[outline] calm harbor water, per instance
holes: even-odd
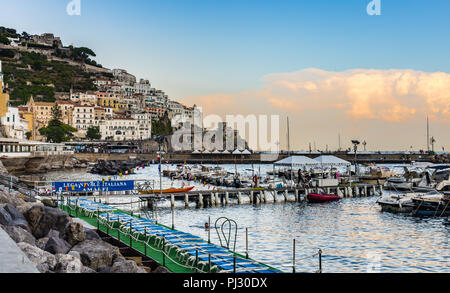
[[[184,203],[178,202],[175,211],[175,228],[208,239],[208,234],[204,227],[210,216],[212,224],[211,237],[213,243],[220,244],[219,239],[214,228],[214,221],[220,217],[229,217],[238,223],[237,252],[245,253],[245,229],[249,228],[249,253],[251,258],[258,260],[287,272],[292,272],[292,253],[293,239],[296,239],[297,272],[315,272],[318,268],[318,258],[309,257],[317,252],[319,248],[323,250],[323,272],[328,273],[367,272],[373,271],[382,273],[401,272],[450,272],[450,254],[449,245],[450,223],[449,219],[423,219],[380,212],[375,197],[366,198],[344,199],[338,202],[326,204],[288,203],[271,203],[258,206],[246,205],[236,205],[220,208],[197,209],[193,206],[189,209],[184,209]],[[47,178],[54,181],[71,180],[90,180],[104,178],[78,170],[70,172],[53,172],[47,174]],[[172,214],[168,200],[158,203],[158,219],[160,223],[171,226],[172,222]],[[136,179],[159,180],[157,166],[151,166],[125,179]],[[163,178],[163,188],[181,186],[181,181],[172,181]],[[255,165],[255,171],[263,174],[272,169],[272,165]],[[239,165],[237,170],[241,173],[246,172],[251,175],[251,165]],[[208,189],[208,186],[189,183],[199,189]],[[224,165],[230,172],[234,172],[235,165]]]

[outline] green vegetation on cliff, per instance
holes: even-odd
[[[169,119],[168,114],[166,111],[164,115],[157,121],[152,121],[152,135],[169,135],[173,133],[173,129],[171,124],[171,120]]]
[[[53,61],[49,61],[45,55],[32,52],[19,52],[15,50],[7,50],[10,52],[2,52],[6,50],[0,48],[0,58],[3,62],[3,70],[5,81],[11,90],[11,104],[16,105],[25,104],[33,94],[37,101],[55,102],[55,92],[69,92],[71,88],[76,91],[87,91],[96,90],[96,86],[92,83],[94,75],[86,72],[80,66],[73,66],[65,62]]]

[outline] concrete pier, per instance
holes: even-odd
[[[5,231],[0,227],[0,273],[40,273],[34,265]]]

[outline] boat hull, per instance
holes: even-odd
[[[378,202],[379,206],[380,205],[383,212],[396,213],[411,213],[414,209],[414,205],[412,204],[405,204],[401,205],[397,203],[390,203],[382,202]]]
[[[167,194],[186,193],[191,191],[195,188],[193,187],[188,187],[190,188],[177,189],[173,188],[164,190],[163,189],[161,193],[161,190],[152,190],[140,191],[140,193],[145,195],[150,194],[162,194],[160,193]]]
[[[313,203],[323,203],[337,201],[341,199],[339,196],[335,195],[324,195],[312,194],[308,194],[307,199],[308,197],[308,202]]]

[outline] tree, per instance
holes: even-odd
[[[168,116],[168,112],[166,111],[163,117],[162,117],[157,121],[152,121],[152,135],[169,135],[173,133],[172,125],[171,121]]]
[[[32,132],[31,131],[27,131],[29,132],[26,132],[25,137],[26,135],[27,140],[30,140],[32,136]]]
[[[58,105],[54,105],[51,110],[52,116],[52,120],[57,120],[59,121],[61,119],[62,115],[62,113]]]
[[[62,116],[59,108],[56,104],[52,109],[52,119],[47,126],[38,130],[41,135],[46,137],[47,142],[55,143],[59,143],[69,141],[73,137],[73,133],[78,130],[69,125],[63,123],[59,120]]]
[[[87,131],[86,138],[88,138],[90,140],[96,140],[101,139],[100,128],[98,127],[90,126]]]
[[[9,40],[5,35],[1,34],[0,35],[0,43],[7,45],[10,45],[10,41]]]

